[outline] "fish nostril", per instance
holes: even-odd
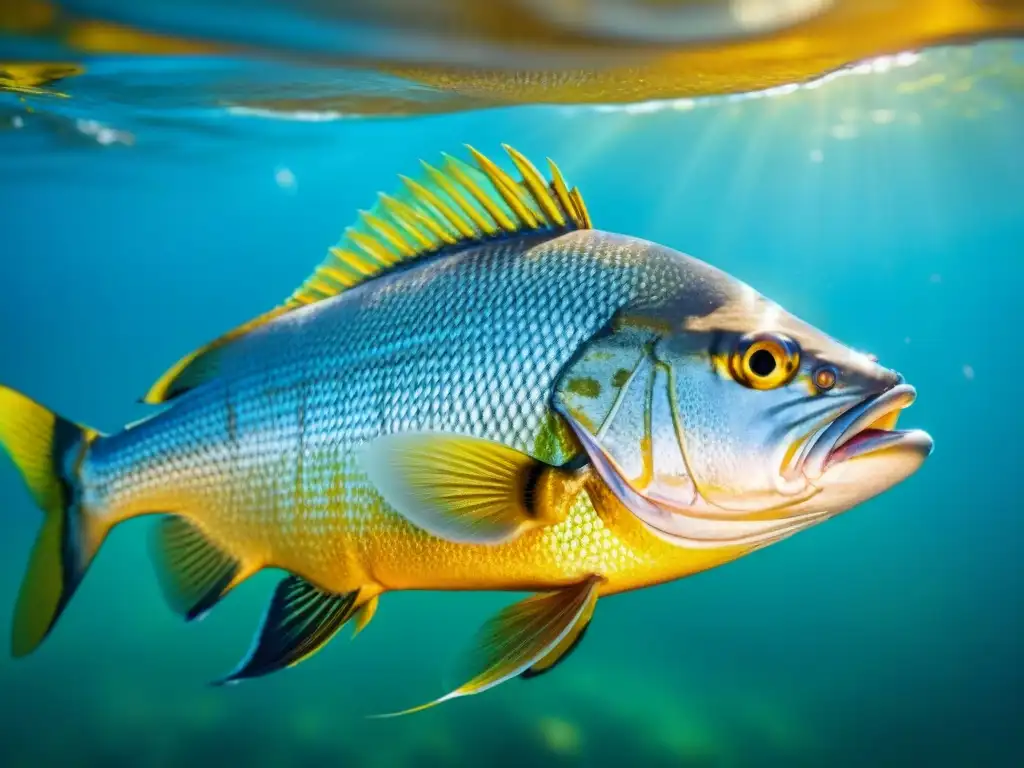
[[[886,370],[883,378],[880,383],[882,384],[881,391],[886,392],[896,387],[906,383],[906,379],[901,373],[894,371]]]
[[[906,377],[895,371],[887,371],[885,376],[881,382],[881,387],[875,392],[879,395],[886,393],[900,386],[906,385]]]

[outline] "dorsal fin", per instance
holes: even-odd
[[[163,403],[217,374],[220,352],[230,343],[275,318],[298,307],[322,301],[414,261],[477,244],[527,234],[547,234],[553,237],[571,231],[592,228],[589,215],[578,188],[569,189],[558,167],[549,159],[551,179],[547,182],[529,160],[507,144],[503,146],[522,178],[518,181],[468,144],[475,167],[446,154],[438,168],[423,162],[423,173],[416,179],[402,176],[403,188],[393,196],[383,194],[371,211],[361,211],[359,220],[346,230],[341,240],[307,280],[278,307],[228,333],[179,361],[153,385],[142,401],[149,403]]]
[[[372,211],[360,211],[360,221],[347,229],[342,239],[315,271],[286,301],[286,306],[300,306],[329,298],[403,264],[446,251],[526,233],[547,233],[555,235],[592,226],[578,189],[569,190],[557,166],[549,159],[552,178],[547,184],[532,163],[515,149],[503,145],[522,177],[518,182],[485,156],[467,144],[476,168],[446,154],[438,169],[424,162],[423,171],[418,179],[401,176],[404,188],[393,196],[382,194]]]

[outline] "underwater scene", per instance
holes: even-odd
[[[1019,343],[1024,275],[1024,3],[921,0],[900,2],[510,2],[276,2],[233,2],[0,2],[0,400],[0,637],[0,766],[339,765],[373,768],[493,766],[1024,766],[1024,577],[1017,479],[1022,466]]]

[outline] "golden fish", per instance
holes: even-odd
[[[511,677],[549,671],[575,647],[602,597],[686,576],[735,559],[831,517],[897,484],[919,468],[933,445],[925,432],[895,430],[896,417],[916,396],[901,376],[826,336],[722,271],[661,245],[594,229],[582,196],[551,163],[548,180],[523,156],[507,147],[519,179],[471,148],[474,166],[449,157],[364,214],[308,280],[282,304],[181,360],[153,385],[144,400],[164,408],[110,436],[69,422],[13,390],[0,387],[0,438],[45,516],[17,604],[13,626],[13,654],[28,654],[49,634],[109,531],[125,519],[160,513],[156,549],[161,581],[172,606],[190,619],[203,614],[243,580],[270,566],[290,572],[273,595],[252,650],[225,682],[258,676],[300,663],[351,620],[365,628],[384,593],[397,590],[507,590],[539,593],[503,611],[482,630],[462,686],[439,700],[480,692]]]

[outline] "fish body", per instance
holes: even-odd
[[[271,600],[252,651],[226,680],[254,677],[301,662],[351,620],[360,631],[373,616],[380,594],[396,590],[509,590],[541,593],[503,611],[484,629],[464,685],[439,700],[479,692],[515,675],[533,676],[549,670],[577,646],[599,597],[676,579],[735,559],[843,511],[910,476],[932,449],[927,434],[894,430],[896,417],[915,397],[902,377],[807,325],[738,280],[696,259],[648,241],[593,229],[579,191],[569,190],[554,164],[550,183],[522,156],[508,149],[523,178],[516,180],[474,149],[475,167],[450,159],[362,217],[320,267],[286,302],[181,360],[156,382],[144,400],[164,409],[108,437],[65,420],[14,391],[0,387],[0,437],[46,516],[14,616],[15,655],[31,652],[52,628],[110,528],[131,517],[160,514],[154,555],[170,604],[188,618],[199,617],[240,582],[265,567],[288,571]]]
[[[220,546],[244,562],[246,573],[270,566],[286,569],[335,591],[407,589],[544,589],[595,572],[605,577],[602,594],[684,575],[707,559],[657,540],[624,510],[604,521],[581,492],[567,520],[497,546],[454,543],[427,534],[390,508],[360,467],[356,448],[378,436],[407,431],[465,434],[496,441],[551,465],[561,466],[582,452],[578,442],[552,404],[556,380],[583,344],[606,326],[617,310],[642,292],[657,299],[685,281],[714,279],[713,271],[655,245],[633,238],[588,229],[545,240],[480,247],[417,265],[277,318],[236,342],[216,378],[185,394],[163,413],[97,443],[81,470],[88,508],[119,518],[165,509],[196,521]]]

